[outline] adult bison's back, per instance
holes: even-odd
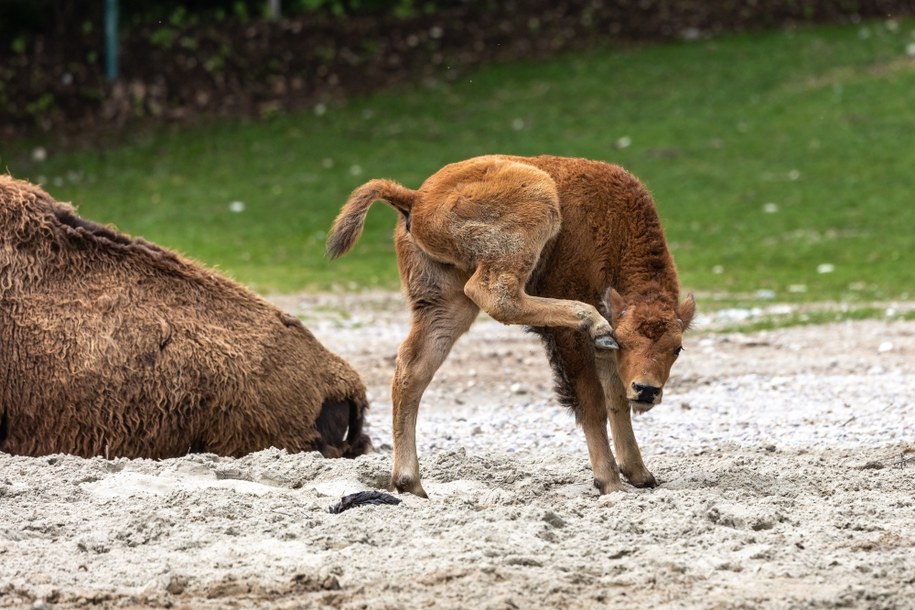
[[[28,455],[56,453],[162,458],[200,451],[236,456],[273,446],[291,451],[317,450],[329,457],[360,455],[371,448],[362,428],[366,401],[365,388],[357,373],[342,359],[326,350],[297,319],[288,315],[232,281],[160,247],[78,217],[71,206],[57,202],[38,187],[0,175],[0,451]]]

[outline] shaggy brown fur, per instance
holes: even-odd
[[[366,402],[365,388],[357,373],[343,360],[325,349],[296,318],[291,317],[237,284],[158,246],[80,218],[71,206],[55,201],[38,187],[0,175],[0,451],[31,456],[61,452],[87,456],[166,458],[197,451],[236,456],[273,446],[291,451],[319,450],[326,456],[356,456],[370,449],[370,442],[362,430]]]
[[[345,253],[359,237],[369,205],[380,198],[403,214],[394,234],[401,278],[414,315],[411,331],[399,350],[392,390],[394,446],[393,487],[424,497],[415,445],[415,424],[421,396],[458,337],[467,330],[481,309],[503,323],[528,325],[542,336],[555,371],[560,399],[573,409],[586,437],[596,486],[602,494],[621,488],[620,471],[636,486],[653,486],[657,482],[644,465],[631,427],[630,410],[644,411],[659,403],[670,369],[680,350],[682,336],[695,312],[692,296],[680,304],[677,274],[651,197],[638,180],[618,166],[593,161],[546,156],[527,158],[496,155],[480,157],[445,166],[414,191],[388,180],[373,180],[355,190],[339,214],[327,242],[331,258]],[[610,450],[606,424],[608,416],[619,463]]]

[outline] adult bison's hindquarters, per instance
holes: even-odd
[[[399,350],[392,388],[394,457],[392,486],[424,497],[415,445],[415,427],[421,395],[457,339],[468,329],[481,309],[502,323],[527,325],[542,336],[556,375],[559,398],[572,409],[585,434],[596,486],[601,494],[621,488],[620,472],[635,486],[655,486],[656,480],[644,465],[631,427],[630,410],[645,411],[659,403],[672,365],[681,350],[682,335],[695,313],[692,296],[680,303],[677,275],[652,198],[638,180],[620,167],[601,162],[549,156],[528,158],[491,155],[447,165],[414,190],[386,179],[375,179],[356,189],[342,209],[328,237],[328,253],[333,258],[346,252],[361,234],[368,208],[380,199],[402,214],[394,234],[401,278],[413,315],[411,331]],[[613,459],[607,434],[608,416],[618,460]]]
[[[0,451],[34,456],[53,453],[164,458],[199,452],[238,456],[273,446],[291,451],[320,451],[327,457],[356,456],[372,448],[362,429],[367,402],[362,379],[344,360],[326,350],[296,318],[288,315],[232,281],[160,247],[78,217],[72,206],[54,201],[47,193],[28,183],[0,175]]]

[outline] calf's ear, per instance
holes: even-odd
[[[689,327],[695,315],[695,301],[693,295],[690,293],[684,301],[679,306],[677,312],[679,321],[680,321],[683,331],[686,331]]]
[[[605,292],[601,301],[599,309],[601,314],[610,322],[612,326],[616,326],[616,322],[623,314],[626,306],[622,296],[613,288],[609,287]]]

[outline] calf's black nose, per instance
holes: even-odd
[[[656,397],[660,394],[661,388],[653,386],[636,383],[632,383],[632,387],[636,394],[638,402],[653,402]]]

